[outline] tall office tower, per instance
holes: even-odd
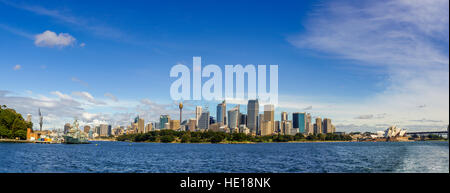
[[[322,127],[323,133],[332,133],[332,128],[331,119],[325,118],[323,119],[323,123]]]
[[[180,124],[179,120],[170,120],[170,126],[169,126],[171,130],[178,130],[180,128]]]
[[[160,118],[160,129],[166,129],[165,125],[167,122],[168,124],[170,120],[170,116],[168,115],[161,115]]]
[[[282,112],[281,115],[281,122],[289,120],[288,119],[288,113],[286,112]]]
[[[314,134],[318,134],[322,133],[322,119],[319,117],[317,117],[316,120]]]
[[[100,124],[100,133],[99,135],[103,137],[107,137],[110,136],[111,133],[110,128],[111,128],[110,125],[104,124]]]
[[[32,120],[32,115],[31,114],[27,114],[26,122],[31,122]]]
[[[228,112],[228,119],[229,117],[228,124],[228,128],[232,130],[239,128],[239,105],[236,106]]]
[[[71,128],[71,127],[70,123],[66,123],[64,126],[64,134],[68,134],[67,133]]]
[[[310,113],[307,113],[306,116],[306,125],[305,134],[309,135],[314,133],[314,129],[312,124],[311,121],[311,117]]]
[[[275,121],[274,127],[274,131],[275,133],[280,134],[281,132],[280,121]]]
[[[202,113],[198,121],[198,128],[202,130],[206,130],[209,129],[210,117],[208,110],[207,112],[202,112]]]
[[[153,131],[153,125],[150,121],[146,126],[146,131],[144,132],[148,132]]]
[[[247,123],[247,115],[245,114],[240,114],[239,123],[239,125],[245,125],[246,127]]]
[[[269,125],[270,133],[271,135],[274,131],[275,127],[275,123],[274,116],[275,110],[274,105],[268,104],[270,105],[265,105],[264,108],[264,121],[270,121],[271,123],[271,125]]]
[[[256,134],[257,132],[257,135],[261,135],[262,126],[264,121],[264,114],[259,114],[258,119],[257,130]]]
[[[247,126],[252,134],[256,134],[257,133],[258,125],[259,106],[259,104],[258,99],[254,100],[250,100],[248,101],[247,110]]]
[[[197,122],[197,120],[195,119],[189,119],[188,124],[188,128],[186,128],[190,131],[195,131],[196,126]]]
[[[260,135],[263,136],[271,135],[273,134],[272,129],[273,131],[273,125],[274,125],[272,121],[265,121],[265,120],[261,122],[260,127]]]
[[[292,125],[292,121],[284,121],[283,123],[282,121],[281,127],[282,125],[281,131],[283,135],[291,135]]]
[[[298,132],[301,133],[305,133],[306,125],[306,115],[303,111],[303,113],[295,112],[297,113],[293,113],[293,128],[298,129]]]
[[[195,110],[196,118],[196,127],[198,127],[198,123],[202,113],[202,107],[200,106],[196,106],[196,112]]]
[[[84,127],[84,131],[85,133],[89,133],[90,129],[90,126],[89,125],[85,125]]]
[[[223,102],[217,105],[217,112],[216,110],[217,118],[216,116],[217,120],[217,123],[220,125],[224,125],[228,124],[226,122],[226,104],[225,99]]]
[[[139,118],[138,121],[138,133],[144,133],[145,131],[145,123],[144,119]]]

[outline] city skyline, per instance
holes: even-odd
[[[43,129],[62,128],[64,124],[78,118],[81,124],[98,124],[126,125],[139,115],[146,120],[158,120],[161,114],[166,114],[176,120],[179,115],[179,101],[171,101],[168,88],[174,79],[169,78],[170,68],[177,64],[192,66],[192,56],[202,56],[202,64],[231,65],[279,65],[279,103],[275,108],[275,120],[280,121],[280,112],[309,112],[313,123],[317,117],[331,117],[336,127],[341,131],[377,131],[393,125],[415,130],[446,128],[449,121],[449,91],[448,18],[441,17],[448,14],[448,1],[413,2],[401,1],[355,3],[351,1],[338,1],[328,2],[318,1],[277,3],[259,2],[240,2],[239,6],[203,1],[193,3],[179,2],[175,9],[169,2],[156,6],[149,2],[109,2],[107,6],[100,6],[96,3],[11,1],[0,0],[0,72],[0,103],[15,109],[24,116],[30,114],[35,127],[39,124],[38,107],[44,116]],[[195,118],[195,106],[209,107],[209,115],[217,116],[216,107],[222,101],[183,101],[183,119]],[[240,105],[240,112],[247,114],[247,101],[227,101],[227,112],[233,105]],[[265,104],[259,104],[255,119],[263,110]],[[227,14],[230,9],[236,14]],[[435,11],[418,11],[422,9]]]

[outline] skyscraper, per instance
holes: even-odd
[[[169,123],[170,119],[170,116],[168,115],[161,115],[160,118],[160,129],[166,129],[165,126],[166,123]]]
[[[216,113],[217,117],[217,123],[220,125],[225,125],[226,123],[226,104],[225,99],[223,102],[217,105],[217,109]]]
[[[248,101],[247,110],[247,126],[250,130],[251,133],[256,134],[258,127],[258,122],[259,108],[259,104],[258,99],[254,100],[250,100]]]
[[[206,112],[202,112],[202,113],[198,121],[198,128],[201,129],[205,130],[209,129],[210,116],[208,111]]]
[[[319,116],[318,118],[317,116],[314,130],[314,134],[318,134],[322,133],[323,129],[322,131],[322,120]]]
[[[314,132],[314,130],[313,125],[311,121],[311,117],[310,113],[307,113],[306,116],[306,128],[305,132],[307,135],[315,133]]]
[[[288,113],[286,112],[282,112],[281,115],[281,122],[289,120],[288,119]]]
[[[89,125],[85,125],[84,128],[84,132],[88,134],[90,130],[90,126]]]
[[[323,123],[322,127],[323,133],[333,133],[332,125],[331,123],[331,119],[325,118],[323,119]]]
[[[274,105],[270,104],[264,106],[264,121],[271,121],[271,125],[269,126],[271,131],[269,132],[273,133],[275,128],[275,121],[274,117],[275,109]]]
[[[145,123],[144,119],[138,118],[138,133],[144,133],[145,127]]]
[[[170,120],[170,129],[173,130],[178,130],[180,128],[180,124],[179,120]]]
[[[198,127],[198,124],[200,123],[198,123],[202,113],[202,107],[200,106],[196,106],[196,113],[195,111],[196,117],[196,127]]]
[[[66,123],[64,126],[64,134],[66,134],[71,128],[71,127],[70,123]]]
[[[239,105],[238,105],[229,111],[228,112],[228,119],[229,117],[228,124],[228,128],[232,130],[239,128]]]
[[[247,115],[245,114],[241,114],[240,112],[240,115],[239,122],[240,120],[239,125],[245,125],[246,127],[247,123]]]
[[[305,133],[306,125],[306,114],[304,113],[297,112],[293,113],[293,128],[298,129],[298,132],[303,133]]]

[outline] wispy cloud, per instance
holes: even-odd
[[[449,31],[449,0],[432,0],[428,1],[412,0],[393,0],[391,1],[372,1],[368,2],[338,1],[329,2],[319,5],[317,10],[310,14],[310,18],[306,21],[304,33],[288,38],[288,41],[298,48],[313,50],[343,60],[349,61],[351,65],[373,66],[383,71],[388,76],[387,85],[383,91],[376,94],[351,103],[332,104],[328,111],[339,116],[343,123],[356,117],[361,119],[358,124],[364,124],[386,111],[389,115],[380,121],[409,124],[411,117],[424,116],[431,120],[443,120],[448,123],[449,111],[449,57],[448,53]],[[317,104],[319,108],[325,105]]]
[[[3,24],[0,23],[0,29],[6,30],[7,31],[13,34],[24,37],[30,39],[34,39],[34,35],[21,30],[7,25]]]
[[[107,97],[116,102],[118,102],[118,98],[114,95],[110,93],[105,93],[104,96]]]
[[[102,101],[97,100],[89,93],[84,91],[80,92],[78,91],[74,91],[76,92],[72,92],[72,95],[80,97],[89,102],[93,104],[100,105],[105,105],[106,103]]]
[[[73,77],[70,79],[74,82],[76,82],[82,84],[82,85],[87,87],[88,85],[88,83],[77,78],[77,77]]]
[[[15,8],[27,11],[34,13],[38,15],[47,16],[75,28],[81,28],[90,32],[98,36],[109,38],[123,38],[126,36],[121,31],[113,27],[108,26],[97,21],[93,21],[93,19],[88,19],[76,16],[71,14],[66,11],[64,12],[60,10],[54,9],[50,9],[42,6],[36,5],[29,5],[31,4],[13,2],[6,0],[0,0],[0,2]]]

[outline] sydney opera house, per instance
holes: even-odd
[[[386,130],[384,134],[384,138],[388,141],[407,141],[408,139],[408,137],[406,135],[406,130],[404,129],[399,128],[396,126],[391,126]]]

